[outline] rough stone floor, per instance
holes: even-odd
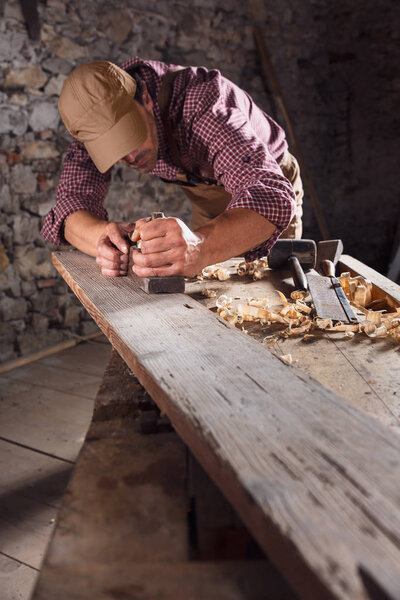
[[[0,600],[29,600],[48,544],[67,483],[91,419],[94,400],[112,348],[105,337],[100,337],[0,375]]]

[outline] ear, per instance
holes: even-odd
[[[153,113],[153,100],[148,90],[146,83],[143,80],[143,87],[142,102],[147,111]]]

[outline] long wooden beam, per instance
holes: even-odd
[[[127,278],[103,278],[94,260],[77,252],[56,252],[52,258],[56,267],[117,350],[162,410],[166,412],[177,431],[247,524],[261,545],[303,599],[369,599],[376,589],[392,600],[400,596],[400,439],[297,369],[284,364],[248,336],[242,334],[195,301],[182,294],[150,296],[139,289]]]

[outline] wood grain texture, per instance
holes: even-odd
[[[287,366],[251,340],[184,295],[150,296],[139,290],[126,278],[105,278],[100,275],[94,260],[77,252],[54,253],[54,264],[152,397],[167,414],[178,432],[247,524],[259,542],[303,598],[369,598],[360,568],[393,599],[398,597],[400,589],[400,440],[373,420],[365,416],[299,370]]]
[[[245,322],[242,327],[248,334],[266,347],[277,356],[291,354],[294,365],[330,389],[351,404],[399,434],[400,434],[400,400],[399,396],[400,382],[400,370],[398,345],[391,340],[384,339],[374,340],[360,334],[351,340],[341,333],[314,331],[311,339],[306,340],[303,335],[286,338],[279,337],[282,326],[274,324],[267,326]],[[215,289],[218,297],[221,293],[234,298],[265,297],[279,309],[277,288],[289,297],[294,288],[292,279],[286,271],[270,271],[267,277],[259,281],[253,281],[251,277],[241,277],[234,275],[227,281],[200,281],[186,283],[187,294],[209,308],[215,307],[216,298],[206,298],[200,293],[203,288]],[[272,336],[278,341],[273,345],[268,345],[268,339]],[[381,285],[385,284],[385,278],[380,276]]]

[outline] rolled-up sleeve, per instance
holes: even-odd
[[[64,159],[63,168],[56,192],[56,203],[46,216],[41,232],[42,237],[47,241],[56,245],[67,244],[63,234],[65,220],[72,213],[81,210],[88,211],[104,220],[109,220],[104,204],[111,177],[110,170],[102,175],[97,169],[87,153],[84,147],[80,142],[74,141],[69,147]]]
[[[278,164],[269,152],[267,147],[257,136],[243,113],[236,109],[225,111],[222,115],[213,106],[213,110],[205,111],[197,121],[192,122],[191,150],[195,152],[197,147],[201,149],[202,157],[207,148],[207,162],[213,166],[215,178],[233,197],[226,209],[243,208],[253,210],[268,219],[276,228],[274,234],[261,245],[250,250],[246,255],[246,259],[250,260],[267,255],[279,236],[288,226],[295,212],[296,200],[292,185],[284,176]]]

